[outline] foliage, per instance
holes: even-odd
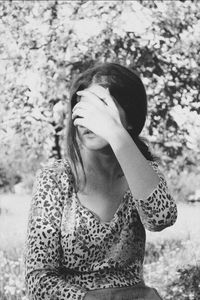
[[[184,245],[182,240],[175,240],[171,239],[170,242],[167,240],[162,241],[162,243],[156,243],[150,242],[152,243],[147,243],[145,251],[145,263],[148,264],[150,264],[159,261],[160,257],[161,257],[164,255],[165,251],[173,251],[177,249],[184,248]]]
[[[7,253],[4,251],[0,251],[0,283],[1,281],[0,288],[0,299],[5,300],[28,300],[25,294],[23,267],[22,257],[13,258],[9,257]]]
[[[162,158],[163,168],[168,171],[170,181],[174,183],[172,187],[176,194],[177,178],[181,172],[199,174],[200,146],[199,130],[200,126],[200,110],[199,93],[200,89],[199,70],[200,66],[199,51],[200,3],[196,1],[19,1],[5,1],[0,3],[1,44],[1,65],[0,76],[2,84],[0,88],[1,99],[0,110],[0,121],[2,125],[0,131],[0,143],[2,151],[1,161],[7,160],[20,173],[25,177],[28,172],[34,173],[41,163],[50,158],[63,156],[65,147],[64,136],[66,128],[64,120],[67,115],[66,105],[69,95],[69,89],[71,81],[78,73],[95,62],[113,61],[121,63],[138,70],[146,86],[149,102],[149,116],[143,133],[148,139],[156,154]],[[187,190],[185,198],[191,191]]]
[[[145,259],[144,270],[145,280],[147,285],[154,287],[156,287],[165,300],[195,300],[199,299],[199,284],[200,286],[199,273],[200,271],[198,258],[199,252],[199,242],[197,245],[195,241],[187,240],[172,240],[170,239],[162,241],[158,244],[154,242],[147,246],[147,250]]]
[[[178,275],[178,279],[175,280],[169,287],[169,296],[174,297],[176,298],[174,299],[186,299],[184,300],[200,299],[200,279],[199,281],[200,275],[200,267],[198,266],[190,266],[190,265],[177,270]]]
[[[21,178],[22,177],[18,174],[17,174],[16,170],[10,169],[6,164],[4,165],[0,165],[0,191],[6,192],[7,191],[12,191],[13,187],[16,183],[20,182]]]

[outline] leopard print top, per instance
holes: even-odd
[[[95,214],[80,203],[73,187],[73,177],[68,160],[62,160],[40,170],[37,176],[30,209],[26,242],[24,250],[25,279],[27,294],[31,300],[83,300],[87,291],[101,288],[133,286],[138,283],[143,281],[143,263],[145,247],[145,228],[154,231],[159,231],[175,222],[177,215],[176,205],[168,191],[165,179],[158,169],[157,163],[149,162],[160,177],[159,184],[152,192],[147,199],[134,199],[130,190],[126,192],[111,222],[102,222]]]

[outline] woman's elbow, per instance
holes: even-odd
[[[176,206],[168,212],[166,216],[164,216],[161,218],[157,220],[155,219],[153,219],[149,222],[145,224],[146,229],[150,231],[153,231],[158,232],[164,230],[164,229],[173,225],[174,225],[177,219],[177,210]]]

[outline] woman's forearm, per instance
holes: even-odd
[[[109,131],[109,142],[123,170],[133,197],[136,201],[135,204],[140,215],[141,220],[146,229],[153,231],[159,231],[169,226],[173,225],[177,217],[177,209],[176,204],[168,189],[166,181],[163,175],[158,169],[157,164],[147,161],[146,159],[139,150],[129,134],[125,129],[120,127],[120,128],[112,130],[112,135]]]
[[[138,148],[129,134],[123,126],[120,126],[113,130],[109,138],[109,143],[114,153],[120,164],[128,183],[130,189],[134,197],[138,199],[142,198],[143,199],[145,198],[155,189],[159,182],[159,177],[142,154]]]

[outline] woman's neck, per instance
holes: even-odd
[[[116,157],[111,148],[106,148],[99,150],[97,150],[93,151],[84,147],[84,148],[81,149],[81,154],[85,171],[86,172],[86,176],[93,176],[102,177],[111,182],[113,181],[117,178],[121,176],[122,176],[123,172]]]

